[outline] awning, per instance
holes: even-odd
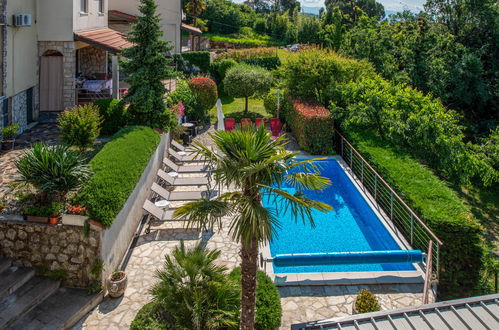
[[[108,12],[108,16],[110,21],[122,21],[131,23],[135,23],[138,21],[138,17],[133,15],[129,14],[116,10],[109,10]]]
[[[187,31],[192,34],[199,35],[203,34],[202,33],[202,32],[199,28],[183,23],[181,23],[181,28],[182,30]]]
[[[134,45],[125,39],[123,34],[115,30],[108,28],[102,28],[98,29],[74,33],[74,39],[94,46],[105,50],[114,53],[118,53],[125,49]]]

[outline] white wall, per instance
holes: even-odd
[[[7,21],[10,25],[6,27],[7,31],[7,59],[6,72],[6,96],[9,97],[14,95],[38,84],[38,77],[37,73],[38,63],[37,39],[36,12],[36,0],[15,0],[7,2]],[[13,14],[31,14],[33,18],[33,24],[29,27],[13,27]]]
[[[71,41],[74,39],[73,32],[73,0],[37,0],[38,41]]]
[[[173,52],[180,53],[180,35],[181,13],[181,0],[156,0],[158,7],[157,12],[161,18],[161,24],[163,32],[163,40],[171,41],[175,46]],[[133,15],[138,16],[139,12],[138,8],[139,2],[138,0],[109,0],[109,10],[116,10]]]
[[[86,13],[80,12],[80,0],[72,0],[74,8],[73,13],[73,31],[79,31],[107,27],[108,18],[107,14],[108,4],[107,0],[104,1],[104,12],[99,12],[99,1],[95,0],[87,0],[88,9]]]

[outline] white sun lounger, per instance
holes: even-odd
[[[166,172],[159,168],[156,175],[168,184],[174,186],[195,186],[208,185],[209,183],[209,178],[205,176],[201,177],[196,177],[180,178],[172,176]]]
[[[171,144],[173,147],[180,151],[187,152],[192,152],[194,149],[191,147],[186,147],[176,141],[172,139]]]
[[[210,194],[210,191],[169,191],[162,187],[156,183],[153,183],[151,190],[162,198],[169,201],[192,201],[196,200],[201,199]]]
[[[169,156],[173,157],[176,160],[180,162],[203,162],[206,160],[205,159],[199,156],[198,158],[195,154],[188,154],[185,151],[186,155],[183,155],[177,152],[171,148],[169,148],[168,151]]]
[[[146,200],[143,205],[143,209],[151,215],[157,219],[161,221],[174,220],[173,216],[175,209],[170,209],[164,210],[157,206],[152,202],[150,200]]]
[[[165,158],[163,160],[164,165],[171,169],[172,170],[178,173],[204,173],[209,172],[212,168],[208,165],[179,165],[175,164],[171,159]]]

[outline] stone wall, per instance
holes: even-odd
[[[0,220],[0,254],[11,258],[14,265],[19,266],[33,267],[42,266],[48,270],[65,269],[68,273],[67,278],[63,280],[63,285],[75,287],[87,287],[91,279],[90,272],[100,254],[100,235],[98,231],[90,230],[88,237],[85,236],[82,227],[30,223],[22,220]]]
[[[76,55],[75,42],[71,41],[40,41],[38,44],[39,56],[43,56],[46,51],[53,50],[60,52],[63,56],[64,85],[63,86],[63,100],[64,108],[67,109],[72,108],[75,104],[75,85],[76,63]]]
[[[78,50],[78,59],[79,65],[78,71],[84,75],[82,76],[90,77],[96,73],[107,73],[106,62],[106,51],[96,47],[88,46]]]

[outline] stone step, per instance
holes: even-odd
[[[0,257],[0,273],[1,273],[7,269],[11,266],[11,259],[6,257]]]
[[[101,302],[103,297],[102,293],[92,295],[88,295],[85,289],[67,288],[59,288],[57,291],[10,326],[9,330],[41,330],[68,329]]]
[[[48,278],[35,276],[10,295],[0,300],[0,329],[6,329],[17,320],[36,306],[41,303],[58,289],[60,282],[52,280]]]
[[[22,267],[13,267],[9,267],[0,274],[0,300],[8,296],[31,279],[35,274],[35,270],[30,268]]]

